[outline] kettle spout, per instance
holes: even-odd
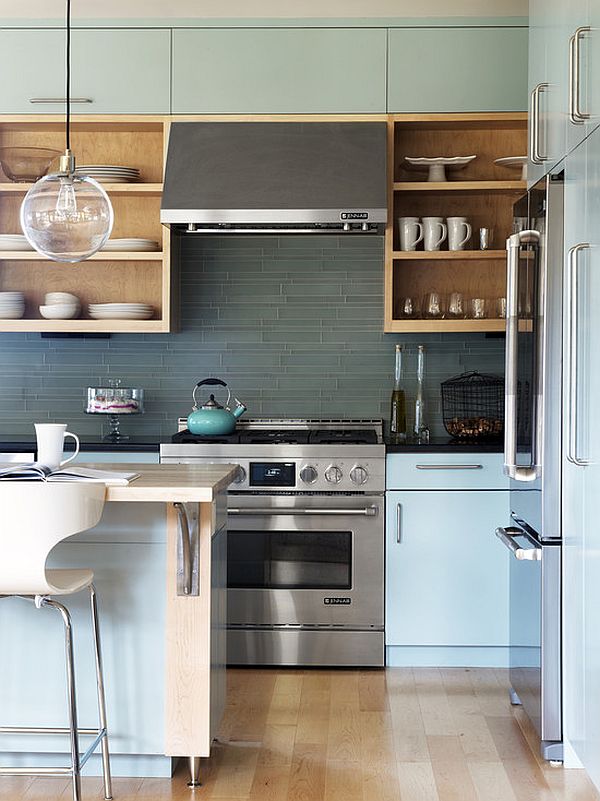
[[[235,397],[236,404],[236,408],[232,412],[233,416],[237,419],[246,411],[247,411],[247,407],[236,398]]]

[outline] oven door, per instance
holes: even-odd
[[[228,626],[325,626],[358,629],[383,629],[384,524],[383,496],[347,495],[291,495],[230,493],[228,503]]]

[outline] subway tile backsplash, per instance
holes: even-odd
[[[109,339],[42,339],[39,334],[0,334],[0,433],[32,435],[32,421],[56,420],[67,422],[73,431],[91,435],[100,432],[103,420],[83,413],[85,389],[113,377],[146,390],[146,415],[124,419],[122,428],[129,433],[167,435],[175,431],[177,418],[190,412],[192,386],[203,377],[218,376],[229,382],[233,393],[248,405],[248,416],[389,417],[389,400],[393,378],[395,342],[405,345],[405,381],[410,407],[415,392],[416,345],[427,345],[426,401],[432,434],[442,436],[440,381],[467,370],[503,373],[504,339],[475,334],[383,335],[383,237],[331,235],[277,236],[240,235],[228,236],[185,236],[181,249],[181,332],[169,335],[114,335]]]

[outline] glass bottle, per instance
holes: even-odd
[[[395,351],[395,369],[394,386],[391,397],[391,414],[390,431],[393,440],[397,442],[404,442],[406,439],[406,400],[405,393],[401,386],[402,374],[402,346],[397,344]]]
[[[425,346],[419,344],[417,358],[417,388],[415,404],[415,412],[414,431],[415,441],[419,444],[428,444],[430,435],[429,429],[426,423],[425,413],[424,390],[425,360]]]

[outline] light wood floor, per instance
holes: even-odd
[[[213,757],[202,764],[203,787],[194,792],[195,801],[461,801],[600,801],[584,771],[554,768],[538,759],[534,733],[520,710],[508,704],[506,672],[480,669],[391,669],[384,671],[320,671],[230,670],[228,704],[219,742],[215,744]],[[173,781],[153,779],[116,779],[114,789],[115,801],[180,801],[190,799],[184,771],[178,771]],[[70,784],[58,779],[0,779],[0,801],[46,801],[71,798]],[[84,780],[84,799],[102,798],[99,779]]]

